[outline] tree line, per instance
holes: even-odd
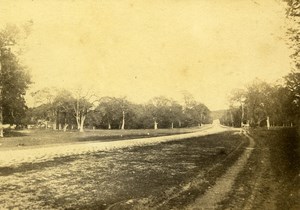
[[[109,97],[111,96],[100,97],[87,91],[79,89],[73,90],[58,90],[54,88],[45,88],[32,93],[32,95],[38,105],[33,108],[28,108],[26,104],[25,97],[26,91],[31,83],[31,79],[26,67],[22,65],[19,52],[13,49],[18,48],[30,32],[31,23],[27,23],[22,26],[8,25],[0,30],[0,136],[3,136],[3,129],[10,125],[14,124],[19,126],[32,125],[38,127],[50,128],[62,130],[73,129],[83,130],[85,125],[92,128],[112,129],[139,128],[168,128],[196,126],[211,122],[210,111],[204,104],[198,102],[188,93],[184,94],[185,102],[183,106],[173,99],[161,96],[152,98],[147,104],[139,104],[131,102],[124,97]]]
[[[256,79],[245,87],[241,89],[235,90],[230,98],[231,106],[224,114],[220,120],[222,124],[238,127],[240,126],[247,125],[254,127],[259,126],[287,126],[300,125],[300,55],[300,46],[299,42],[300,34],[300,0],[286,0],[287,6],[287,13],[286,13],[289,26],[286,39],[288,45],[292,50],[292,54],[290,55],[292,63],[292,68],[290,73],[283,77],[283,83],[273,85],[263,81]]]
[[[221,118],[220,122],[225,125],[237,127],[240,127],[245,125],[253,127],[262,126],[292,126],[300,123],[298,121],[300,113],[299,105],[299,90],[300,80],[295,83],[294,80],[298,78],[297,74],[290,74],[285,77],[285,83],[281,84],[273,85],[261,80],[256,79],[243,89],[237,89],[233,91],[230,100],[230,107]]]
[[[49,128],[61,130],[72,129],[77,129],[82,132],[85,127],[103,129],[144,129],[151,128],[155,129],[160,128],[176,128],[196,126],[212,122],[210,115],[210,110],[203,104],[198,102],[190,95],[185,94],[185,101],[183,105],[172,99],[163,96],[155,97],[144,104],[133,103],[124,97],[113,97],[107,96],[101,97],[79,90],[73,92],[65,90],[57,90],[46,88],[33,93],[33,96],[40,105],[36,107],[28,109],[26,117],[26,124],[33,124],[39,127]]]

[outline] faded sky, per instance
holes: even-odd
[[[62,1],[52,0],[31,1],[27,0],[0,0],[0,25],[6,22],[17,23],[23,23],[27,21],[33,21],[32,33],[27,42],[27,50],[24,56],[25,61],[31,70],[33,80],[32,91],[47,86],[54,86],[70,88],[78,85],[92,87],[103,95],[120,96],[126,96],[131,100],[137,102],[145,102],[154,96],[163,95],[180,100],[182,91],[186,90],[193,94],[196,99],[204,103],[212,110],[226,108],[228,94],[232,89],[240,86],[257,77],[267,81],[274,81],[289,71],[289,53],[286,46],[281,38],[284,33],[284,7],[279,0],[178,0],[142,0],[138,1],[130,0],[91,1],[85,0],[68,0]]]

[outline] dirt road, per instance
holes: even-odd
[[[157,137],[149,138],[135,139],[118,141],[108,142],[91,142],[71,144],[53,145],[45,147],[35,148],[30,148],[14,150],[0,151],[0,167],[15,166],[19,165],[23,163],[33,163],[40,162],[51,159],[59,157],[63,157],[88,153],[100,151],[105,151],[127,147],[158,144],[158,143],[177,140],[203,136],[207,135],[226,131],[229,128],[222,127],[216,124],[217,125],[209,125],[203,128],[196,132],[191,133]]]
[[[162,138],[143,139],[118,142],[112,142],[112,145],[92,143],[71,145],[63,145],[46,148],[50,151],[44,156],[33,154],[33,158],[40,157],[39,160],[30,161],[21,155],[10,159],[16,163],[7,161],[5,166],[0,167],[0,207],[4,209],[104,209],[167,209],[174,208],[181,209],[203,194],[208,188],[214,185],[216,178],[225,173],[227,168],[231,166],[244,150],[244,147],[247,143],[237,131],[227,131],[231,129],[215,126],[192,134],[176,136],[169,136]],[[35,150],[41,152],[41,148],[36,148],[27,150],[9,151],[19,155],[25,151],[29,153]],[[72,146],[67,154],[63,149]],[[95,151],[90,149],[96,147]]]
[[[0,209],[7,209],[123,209],[153,209],[157,210],[176,209],[246,209],[299,209],[300,205],[300,164],[298,151],[299,145],[298,137],[295,131],[287,129],[271,130],[255,130],[251,131],[252,138],[236,130],[216,125],[194,133],[145,139],[95,143],[66,144],[43,148],[21,149],[1,152],[0,183]]]

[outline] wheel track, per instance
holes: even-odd
[[[185,208],[187,210],[196,210],[217,209],[219,204],[222,200],[226,198],[226,196],[230,191],[235,179],[239,173],[243,168],[252,152],[252,149],[255,145],[254,139],[246,133],[243,134],[248,138],[250,142],[249,146],[243,153],[235,163],[234,165],[229,168],[225,174],[218,179],[217,180],[215,184],[212,188],[208,189],[204,195],[195,200],[195,202]]]

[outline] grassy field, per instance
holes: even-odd
[[[234,208],[238,207],[241,209],[248,205],[251,201],[253,209],[300,209],[300,138],[295,129],[293,128],[280,128],[271,130],[261,129],[263,128],[250,130],[250,133],[256,141],[256,146],[245,168],[239,176],[230,195],[227,197],[229,198],[222,203],[223,209]]]
[[[216,179],[224,173],[234,162],[244,150],[248,143],[248,139],[233,131],[196,138],[167,142],[149,146],[139,146],[109,151],[102,151],[88,154],[65,157],[38,163],[29,163],[11,168],[0,168],[0,207],[10,209],[16,208],[25,209],[149,209],[181,209],[200,195],[204,193],[207,189],[214,185]],[[217,149],[222,146],[222,150]]]
[[[47,130],[34,129],[28,130],[6,130],[4,138],[0,139],[0,149],[12,148],[16,147],[49,145],[51,144],[72,143],[88,141],[103,141],[101,142],[126,139],[141,138],[169,135],[192,132],[199,129],[198,127],[195,128],[169,129],[156,129],[158,130],[150,129],[124,130],[86,130],[85,132],[81,133],[77,131],[69,131],[65,132],[61,131]],[[200,129],[205,129],[206,126],[204,126]]]

